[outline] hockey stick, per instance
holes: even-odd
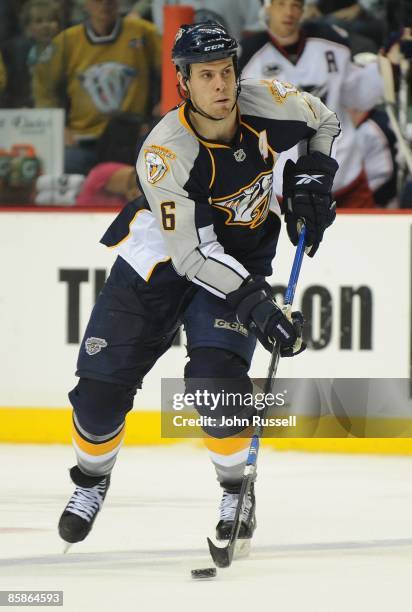
[[[243,505],[255,476],[257,467],[257,460],[260,442],[263,432],[263,423],[269,407],[266,405],[262,412],[260,421],[255,427],[253,433],[244,470],[238,503],[228,543],[225,547],[218,547],[208,537],[207,539],[211,556],[214,562],[217,567],[229,567],[232,562],[236,544],[241,524],[240,518]],[[305,245],[306,229],[304,225],[301,228],[299,239],[284,300],[286,308],[290,312],[305,251]],[[264,392],[265,396],[272,390],[280,356],[280,346],[275,342],[264,387]]]

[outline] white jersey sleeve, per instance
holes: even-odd
[[[341,95],[342,97],[341,101],[343,106],[359,110],[369,110],[381,101],[383,94],[383,80],[376,61],[364,67],[360,67],[348,61],[345,77],[342,83]]]
[[[393,174],[394,170],[394,166],[388,141],[379,126],[373,121],[367,120],[358,127],[357,132],[358,143],[363,153],[365,168],[370,188],[374,192],[389,180]]]
[[[224,251],[215,234],[207,185],[203,185],[197,174],[196,165],[199,149],[198,141],[177,135],[167,142],[168,146],[153,144],[143,147],[139,155],[136,168],[142,189],[152,212],[158,222],[167,251],[177,273],[202,286],[222,298],[239,287],[249,274],[242,264]],[[167,133],[167,125],[163,125],[163,131]]]
[[[320,99],[306,92],[301,92],[293,85],[275,80],[264,80],[258,81],[247,78],[244,82],[246,86],[242,92],[240,105],[242,116],[246,122],[248,116],[264,119],[270,142],[277,152],[286,151],[302,140],[308,140],[308,152],[319,151],[327,155],[331,155],[335,139],[340,135],[340,124],[336,114],[325,106]],[[255,103],[258,98],[259,104]]]

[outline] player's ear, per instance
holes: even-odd
[[[179,87],[181,94],[184,98],[189,96],[189,90],[187,84],[187,82],[183,75],[179,70],[177,73],[177,75]]]
[[[187,91],[187,88],[182,74],[179,70],[177,73],[177,77],[180,88],[184,90],[185,91]]]

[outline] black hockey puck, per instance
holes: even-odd
[[[191,570],[191,575],[193,579],[205,579],[212,578],[216,576],[217,572],[215,567],[211,567],[213,568],[195,569]]]

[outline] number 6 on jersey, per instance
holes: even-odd
[[[174,213],[175,206],[175,202],[171,201],[163,202],[162,201],[161,205],[162,221],[163,229],[167,231],[171,231],[175,230],[175,211]]]

